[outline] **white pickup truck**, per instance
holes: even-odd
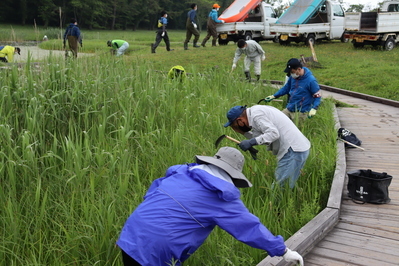
[[[276,22],[277,18],[277,14],[271,5],[259,0],[259,4],[253,9],[249,12],[248,16],[244,21],[227,23],[217,25],[216,29],[218,33],[218,41],[219,45],[227,45],[229,41],[237,42],[240,39],[260,41],[265,40],[274,40],[276,36],[270,33],[269,24]],[[219,18],[219,19],[223,19],[223,12]]]
[[[399,1],[387,1],[382,4],[379,12],[349,12],[346,14],[345,31],[345,38],[351,39],[354,47],[359,48],[365,45],[371,45],[375,47],[382,46],[385,50],[389,51],[393,49],[399,40]]]
[[[277,21],[277,22],[270,25],[270,30],[272,34],[277,34],[280,45],[288,45],[292,41],[298,43],[302,42],[315,44],[315,40],[340,40],[343,42],[347,42],[348,40],[344,38],[343,32],[344,34],[345,13],[340,3],[336,1],[328,0],[296,0],[281,16]]]

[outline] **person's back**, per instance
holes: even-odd
[[[11,62],[13,61],[13,57],[15,53],[18,53],[20,56],[20,48],[16,47],[8,46],[10,45],[4,45],[6,46],[2,46],[2,47],[0,50],[0,61],[3,62]]]
[[[270,125],[269,132],[274,127],[278,131],[275,136],[278,140],[277,142],[271,144],[271,149],[278,159],[281,159],[290,146],[296,151],[302,151],[310,149],[310,142],[290,119],[282,112],[276,108],[271,106],[263,105],[256,105],[248,108],[247,111],[248,117],[252,117],[253,121],[257,121],[261,120],[266,123]],[[253,126],[252,128],[253,136],[259,136],[263,134],[264,128],[260,128]]]
[[[234,202],[240,198],[240,191],[232,184],[226,184],[226,181],[217,178],[199,169],[189,169],[197,164],[176,165],[169,168],[165,177],[158,182],[152,185],[145,196],[145,200],[135,211],[129,219],[128,226],[124,227],[121,237],[117,243],[124,251],[130,254],[137,254],[136,260],[144,265],[165,265],[172,262],[172,258],[184,261],[202,244],[216,225],[216,216],[221,216],[224,209],[232,208],[232,213],[240,211],[240,205]],[[158,258],[140,254],[141,245],[146,247],[146,254],[159,254]],[[146,238],[150,235],[152,236],[151,242]],[[179,225],[178,231],[175,225]],[[133,241],[135,245],[128,243]]]

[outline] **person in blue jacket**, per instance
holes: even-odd
[[[127,220],[117,241],[117,245],[121,248],[124,265],[160,266],[165,265],[180,265],[201,246],[213,229],[218,226],[233,236],[238,240],[255,248],[266,250],[270,256],[282,256],[286,261],[303,263],[303,259],[298,253],[287,248],[281,235],[275,236],[260,222],[259,218],[251,213],[240,199],[240,192],[238,188],[244,188],[253,186],[242,173],[244,158],[240,151],[231,147],[221,147],[214,156],[195,156],[196,163],[177,165],[171,166],[166,172],[165,176],[154,181],[144,197],[144,201],[137,207]]]
[[[292,58],[288,61],[284,73],[291,74],[284,86],[274,94],[266,97],[264,100],[268,103],[274,99],[287,94],[289,95],[288,101],[286,107],[283,111],[291,120],[294,120],[296,114],[299,114],[301,119],[313,117],[316,113],[317,109],[321,102],[321,91],[316,79],[308,68],[302,66],[301,62],[297,58]]]
[[[156,42],[151,44],[151,51],[152,53],[156,53],[156,49],[162,40],[163,39],[165,43],[167,52],[168,51],[172,51],[175,49],[171,49],[170,46],[170,42],[166,28],[168,23],[167,16],[168,16],[166,11],[163,11],[162,10],[160,19],[158,21],[157,28],[158,28],[156,37],[155,41]]]
[[[218,4],[214,4],[213,7],[208,16],[207,25],[207,35],[203,40],[201,44],[201,46],[205,47],[206,43],[210,38],[211,36],[213,37],[212,42],[212,46],[216,46],[216,43],[218,35],[217,33],[216,26],[219,23],[225,23],[224,20],[219,20],[218,17],[218,11],[220,7]]]
[[[71,22],[67,28],[64,34],[63,41],[63,47],[65,50],[66,46],[66,40],[68,40],[69,49],[71,50],[74,57],[76,58],[78,53],[78,42],[82,48],[82,39],[80,30],[78,26],[77,25],[77,20],[73,18],[72,18],[70,22]],[[65,54],[67,58],[67,54],[68,56],[67,50]]]

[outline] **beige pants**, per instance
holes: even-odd
[[[244,72],[250,72],[250,66],[252,62],[254,65],[254,71],[255,75],[261,75],[261,56],[251,57],[246,56],[244,60]]]
[[[307,117],[308,113],[307,112],[303,113],[299,112],[291,112],[286,108],[282,110],[283,113],[288,116],[291,120],[295,122],[298,121],[304,121]]]

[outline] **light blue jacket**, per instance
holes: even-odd
[[[222,23],[222,21],[220,20],[218,20],[218,11],[216,9],[212,9],[209,14],[208,17],[210,17],[214,22],[218,23]]]
[[[233,184],[214,176],[203,170],[189,168],[198,165],[194,163],[186,165],[176,165],[169,168],[165,176],[154,181],[145,195],[144,200],[135,210],[127,220],[123,228],[117,244],[121,249],[143,266],[168,265],[174,260],[179,265],[198,249],[212,231],[216,225],[223,229],[240,241],[256,248],[266,250],[270,256],[282,256],[286,248],[282,236],[274,236],[265,226],[261,224],[258,218],[249,212],[240,199],[240,191]]]

